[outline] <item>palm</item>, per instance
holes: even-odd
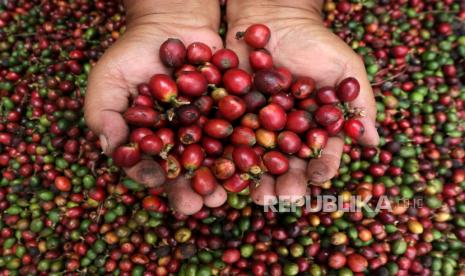
[[[149,25],[132,29],[127,31],[117,43],[107,51],[93,70],[89,78],[89,92],[86,98],[86,120],[90,127],[98,133],[105,133],[109,142],[109,147],[102,146],[106,153],[111,153],[114,148],[126,141],[128,133],[127,127],[121,116],[115,116],[115,113],[121,114],[127,109],[130,97],[136,93],[137,85],[148,81],[154,73],[167,73],[168,69],[161,63],[158,53],[159,46],[168,38],[179,38],[187,45],[196,41],[201,41],[213,48],[218,48],[222,46],[221,39],[215,32],[205,28],[177,28],[172,30],[168,28],[162,29]]]
[[[356,77],[361,83],[363,91],[361,97],[352,103],[353,107],[365,108],[369,117],[363,119],[367,130],[362,142],[376,144],[377,136],[373,120],[376,112],[371,90],[361,58],[348,47],[345,43],[332,33],[318,20],[296,18],[298,19],[264,20],[259,22],[271,28],[272,36],[266,47],[273,57],[274,65],[283,66],[289,69],[296,76],[308,76],[313,78],[316,82],[317,87],[326,86],[334,86],[343,78],[351,76]],[[305,174],[313,183],[321,183],[330,179],[336,174],[339,165],[343,142],[339,137],[331,137],[320,158],[311,160],[305,172],[303,165],[290,168],[297,174]],[[249,68],[248,55],[250,50],[244,42],[235,38],[237,32],[245,31],[247,27],[257,22],[248,19],[253,17],[242,17],[237,25],[231,27],[228,34],[227,47],[239,52],[242,67]],[[263,195],[274,195],[282,196],[287,193],[276,188],[281,184],[279,178],[274,189],[268,185],[264,185],[254,191],[252,196],[257,203],[263,204]],[[297,186],[305,186],[307,182],[302,182]],[[288,185],[293,183],[284,183]],[[293,196],[302,196],[302,194]]]
[[[187,45],[193,42],[199,41],[205,43],[213,48],[221,47],[221,38],[214,32],[208,29],[204,29],[200,28],[196,29],[186,28],[181,29],[177,28],[172,31],[162,30],[156,29],[152,27],[147,27],[147,31],[140,28],[134,31],[129,31],[110,49],[107,52],[100,62],[99,66],[105,67],[110,80],[118,83],[128,88],[132,92],[140,83],[147,82],[154,73],[165,73],[169,71],[160,61],[158,53],[159,46],[168,38],[177,38],[183,41]]]
[[[151,25],[143,25],[127,31],[105,54],[93,69],[89,79],[88,92],[86,96],[85,112],[86,120],[90,128],[99,135],[103,150],[107,154],[111,154],[116,147],[127,142],[129,131],[128,126],[121,115],[128,107],[131,96],[135,94],[138,85],[148,81],[153,74],[160,73],[170,73],[160,60],[158,53],[161,44],[168,38],[179,38],[186,46],[193,42],[203,42],[214,50],[222,47],[222,40],[215,32],[207,28],[179,27],[163,27]],[[162,185],[165,179],[160,165],[150,158],[141,161],[132,167],[124,169],[127,175],[138,182],[150,187]],[[167,189],[169,197],[176,197],[173,201],[179,205],[175,209],[183,213],[192,213],[198,211],[202,206],[203,198],[191,191],[188,181],[178,181],[166,187],[173,187],[177,189]]]
[[[346,69],[351,64],[348,59],[353,55],[350,49],[346,51],[348,47],[336,37],[322,26],[306,26],[300,29],[294,28],[288,32],[284,30],[276,34],[276,39],[271,41],[270,49],[277,63],[288,68],[297,75],[310,75],[320,85],[334,85],[338,78],[341,78]],[[333,45],[333,47],[327,47],[327,45]],[[300,55],[295,53],[303,53]]]
[[[315,79],[318,86],[329,85],[333,85],[345,75],[356,62],[353,62],[358,58],[350,48],[341,40],[336,36],[330,32],[322,25],[317,25],[311,22],[303,22],[298,25],[287,26],[283,23],[269,22],[263,22],[274,31],[266,48],[272,54],[274,62],[277,66],[283,66],[289,69],[293,74],[309,76]],[[240,26],[234,26],[230,31],[228,38],[228,47],[241,48],[243,54],[241,63],[248,67],[247,52],[243,41],[238,41],[234,38],[234,34],[240,31],[244,31],[249,26],[245,24]]]
[[[368,79],[362,58],[340,39],[324,26],[321,21],[309,18],[283,19],[277,20],[271,19],[260,22],[268,26],[272,33],[271,38],[266,48],[272,54],[275,65],[287,67],[295,75],[312,77],[316,82],[317,87],[326,86],[334,86],[343,79],[347,77],[356,77],[361,85],[361,95],[351,103],[351,107],[364,110],[367,116],[361,119],[365,126],[365,133],[359,140],[362,144],[375,145],[380,141],[375,128],[374,118],[376,118],[376,107],[370,83]],[[246,30],[248,26],[257,23],[248,18],[239,19],[240,24],[231,27],[227,39],[227,47],[237,51],[243,67],[248,68],[248,55],[250,50],[243,41],[236,39],[236,33]]]

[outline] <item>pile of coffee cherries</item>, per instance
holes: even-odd
[[[311,77],[303,76],[293,77],[285,67],[274,67],[271,54],[264,49],[271,36],[269,28],[261,23],[249,26],[243,33],[237,33],[238,39],[243,39],[250,48],[249,61],[253,74],[239,68],[238,56],[230,49],[221,49],[213,53],[208,46],[200,42],[194,42],[186,47],[180,40],[171,38],[162,44],[159,51],[160,58],[164,65],[173,69],[173,76],[155,73],[148,82],[138,86],[138,95],[132,100],[132,104],[123,115],[126,121],[132,128],[128,144],[118,147],[113,154],[115,164],[122,167],[131,167],[141,160],[143,154],[151,156],[161,164],[168,179],[174,179],[185,173],[190,178],[193,190],[203,196],[211,195],[220,184],[229,192],[240,192],[259,178],[265,172],[275,175],[285,174],[289,168],[289,155],[295,155],[303,159],[318,158],[325,146],[329,137],[343,133],[356,140],[364,133],[364,127],[358,119],[361,111],[351,111],[347,104],[356,99],[360,92],[360,83],[354,78],[350,77],[343,80],[335,87],[326,86],[318,88]]]

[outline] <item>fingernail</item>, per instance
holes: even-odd
[[[314,172],[311,176],[311,180],[312,184],[320,184],[325,182],[327,178],[324,173],[318,172]]]
[[[328,172],[328,167],[323,164],[315,162],[313,165],[312,163],[308,173],[308,177],[309,177],[312,183],[322,183],[326,181],[328,177],[327,178]]]
[[[146,162],[142,161],[142,163],[140,167],[137,172],[137,176],[140,182],[150,187],[154,187],[162,185],[165,181],[165,177],[161,167],[156,163],[154,162]]]
[[[100,144],[102,149],[104,153],[108,153],[108,145],[109,147],[108,141],[105,135],[101,134],[99,137],[100,141]]]

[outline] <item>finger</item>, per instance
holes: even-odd
[[[106,154],[110,154],[117,146],[125,142],[128,134],[128,129],[121,114],[128,108],[128,100],[130,96],[136,94],[136,86],[141,83],[147,82],[152,74],[157,73],[169,73],[168,68],[162,66],[157,50],[165,38],[161,34],[159,41],[153,41],[148,44],[144,37],[129,30],[112,48],[108,50],[93,69],[89,77],[84,109],[86,122],[91,129],[100,137],[102,148]],[[207,37],[204,42],[214,49],[222,47],[221,37],[217,36],[210,37],[207,33],[204,34],[200,33],[200,37]],[[182,41],[187,45],[199,39],[193,35],[187,35]],[[179,35],[170,35],[176,37],[181,37],[180,33]],[[207,30],[199,30],[199,32],[205,32]],[[134,52],[138,53],[136,55],[130,54]],[[176,34],[175,30],[171,34]],[[166,38],[171,37],[166,34]]]
[[[301,159],[294,157],[290,159],[288,172],[280,176],[276,180],[275,191],[277,196],[280,201],[282,200],[287,201],[293,203],[301,203],[303,198],[306,193],[307,183],[305,173],[305,162]]]
[[[359,118],[363,124],[365,129],[364,134],[359,138],[358,142],[364,145],[371,146],[375,146],[379,144],[379,136],[377,132],[375,123],[376,121],[376,104],[370,82],[369,82],[365,68],[363,63],[360,59],[358,62],[354,62],[352,69],[348,70],[345,74],[344,78],[347,77],[355,77],[359,81],[360,85],[360,93],[358,97],[353,101],[350,104],[351,107],[363,110],[366,116]]]
[[[271,205],[276,202],[275,185],[275,179],[268,174],[264,174],[256,185],[252,184],[250,192],[251,197],[255,204],[260,205]]]
[[[105,72],[107,66],[103,63],[96,66],[92,71],[89,77],[88,87],[85,98],[84,113],[86,122],[90,129],[99,136],[102,149],[105,154],[111,154],[116,147],[126,141],[129,130],[121,114],[128,108],[128,100],[130,93],[127,86],[123,80],[121,75],[117,71]]]
[[[217,185],[216,189],[214,190],[212,194],[203,197],[204,205],[210,208],[214,208],[218,207],[222,205],[226,202],[227,198],[227,194],[225,190],[221,185]]]
[[[124,168],[125,172],[129,177],[137,182],[145,185],[148,187],[156,187],[162,185],[166,180],[164,171],[158,163],[152,159],[147,159],[139,162],[131,168]]]
[[[312,184],[320,184],[325,182],[329,180],[335,176],[339,167],[344,143],[343,139],[339,137],[332,137],[328,139],[327,144],[323,150],[322,154],[319,158],[310,160],[308,164],[307,171],[307,177]]]
[[[307,163],[303,159],[293,156],[289,158],[289,168],[293,170],[301,170],[305,171],[306,167],[307,167]]]
[[[183,175],[174,180],[168,182],[165,186],[167,190],[167,196],[170,204],[173,209],[178,212],[185,215],[191,215],[197,212],[201,209],[203,205],[203,201],[202,197],[193,191],[189,182]]]
[[[104,54],[97,64],[92,70],[89,76],[84,107],[84,114],[86,122],[90,129],[99,136],[102,149],[106,155],[111,154],[116,147],[126,142],[129,130],[121,114],[127,109],[130,95],[135,93],[135,88],[137,84],[142,82],[149,77],[148,73],[145,67],[155,67],[154,70],[157,70],[159,66],[154,66],[160,61],[148,59],[145,61],[149,64],[145,66],[132,66],[127,69],[127,64],[130,54],[126,54],[136,47],[131,39],[138,36],[128,31],[123,37]],[[140,48],[139,54],[146,58],[149,52],[156,50],[149,47],[137,47]],[[126,69],[130,70],[130,76],[124,73]],[[140,61],[134,60],[135,64],[140,64]],[[144,45],[141,41],[140,44]]]

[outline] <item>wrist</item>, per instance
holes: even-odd
[[[219,1],[203,0],[184,1],[168,0],[124,0],[124,4],[126,9],[127,19],[127,24],[128,28],[141,25],[153,25],[180,26],[195,28],[208,28],[217,31],[219,27],[220,15]]]
[[[256,0],[252,1],[248,0],[235,0],[227,2],[227,17],[230,25],[241,25],[242,21],[250,22],[252,20],[258,23],[264,23],[272,21],[297,20],[306,20],[314,22],[318,24],[322,23],[321,11],[323,3],[323,0],[297,0],[293,1],[285,0]]]

